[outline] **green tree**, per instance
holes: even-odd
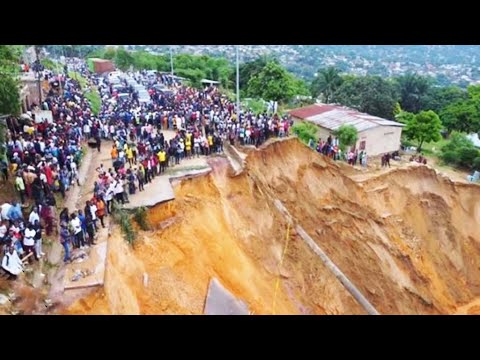
[[[396,79],[398,86],[400,97],[400,104],[403,109],[408,112],[417,113],[422,110],[425,109],[424,105],[432,82],[429,78],[420,76],[412,73],[409,73]]]
[[[480,131],[480,122],[479,105],[472,99],[464,101],[456,102],[447,106],[440,114],[443,124],[449,132],[454,130],[468,133]]]
[[[248,82],[251,78],[255,76],[265,67],[267,63],[267,59],[263,56],[251,61],[240,64],[239,69],[239,84],[240,90],[246,90]],[[236,83],[236,72],[233,70],[230,79],[232,83]]]
[[[477,168],[480,156],[480,152],[473,144],[464,134],[457,132],[453,132],[448,143],[444,146],[441,149],[440,157],[445,163],[460,167],[469,168]]]
[[[356,128],[354,126],[350,125],[341,125],[337,130],[332,133],[339,139],[340,146],[343,150],[347,147],[352,146],[357,143],[358,137],[358,132]]]
[[[395,120],[401,123],[406,124],[407,124],[415,118],[415,114],[408,112],[404,111],[400,111],[395,117]]]
[[[300,140],[306,144],[307,144],[311,141],[309,140],[315,141],[317,140],[317,136],[318,128],[317,126],[311,123],[307,122],[299,122],[292,127],[292,131],[297,135]]]
[[[138,51],[140,52],[135,52],[131,53],[133,60],[133,67],[138,70],[156,70],[157,68],[157,56],[148,53],[143,51]]]
[[[376,76],[357,77],[351,76],[345,76],[344,81],[333,96],[336,102],[344,105],[372,115],[388,119],[393,119],[395,106],[397,102],[397,95],[395,87],[391,82]]]
[[[20,100],[18,76],[19,72],[20,50],[18,47],[9,45],[0,45],[0,114],[10,114],[17,115],[20,110]]]
[[[418,151],[421,151],[422,147],[425,142],[439,141],[441,137],[442,124],[438,115],[434,111],[428,110],[430,111],[423,111],[417,114],[413,117],[410,117],[405,127],[404,132],[408,139],[417,141],[418,145]]]
[[[469,98],[467,91],[456,86],[450,86],[446,87],[439,87],[431,88],[427,95],[426,95],[424,99],[423,110],[432,110],[438,114],[441,114],[445,108],[453,103],[464,101]]]
[[[191,86],[197,88],[202,88],[203,84],[202,86],[201,80],[206,77],[205,75],[205,71],[204,71],[200,69],[195,69],[177,68],[175,72],[178,76],[184,77],[190,80]]]
[[[284,68],[276,62],[270,61],[260,72],[249,80],[247,90],[247,96],[258,97],[268,100],[287,102],[297,95],[299,90],[299,85],[295,77]]]
[[[112,60],[115,59],[116,55],[116,51],[115,48],[111,47],[107,47],[104,52],[103,54],[103,58],[108,60]]]
[[[339,73],[339,70],[334,67],[327,67],[329,68],[319,69],[317,76],[313,81],[311,85],[311,92],[313,97],[316,98],[322,95],[325,103],[330,103],[333,99],[333,95],[336,91],[342,84],[343,80]]]
[[[123,71],[126,71],[131,65],[132,67],[134,63],[134,59],[130,52],[129,52],[122,48],[119,48],[116,53],[115,58],[115,63],[118,68]]]
[[[480,100],[480,85],[470,85],[472,86],[468,86],[467,91],[469,98],[477,102],[479,102]]]

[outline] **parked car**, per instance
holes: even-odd
[[[138,92],[138,99],[140,103],[147,103],[151,101],[151,99],[149,94],[146,90],[142,90]]]

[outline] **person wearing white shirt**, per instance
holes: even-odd
[[[42,184],[47,184],[47,178],[45,174],[46,173],[41,172],[40,175],[40,180],[44,183]]]
[[[81,226],[81,222],[76,213],[73,213],[71,217],[70,223],[73,229],[74,234],[75,238],[75,247],[83,249],[85,245],[85,243],[83,233]]]
[[[92,202],[94,201],[87,201],[85,210],[87,210],[87,207],[90,212],[93,223],[96,231],[98,231],[97,222],[97,214],[96,216],[97,206]]]
[[[35,237],[36,233],[36,232],[31,224],[28,224],[24,232],[24,234],[23,243],[26,255],[30,254],[30,253],[34,254]]]
[[[14,278],[23,271],[23,266],[22,262],[13,246],[12,245],[6,253],[2,260],[2,268],[10,274],[11,278]]]
[[[83,127],[83,132],[85,136],[85,137],[87,141],[90,137],[90,125],[87,123],[85,123]]]
[[[39,221],[40,223],[40,219],[38,213],[38,208],[35,206],[34,206],[31,213],[30,212],[29,218],[29,222],[31,225],[35,224],[35,220]]]
[[[8,215],[9,211],[12,206],[10,203],[5,203],[1,205],[1,211],[0,216],[1,214],[1,219],[6,220],[10,220],[9,216]]]
[[[75,162],[75,161],[72,160],[70,164],[70,165],[72,172],[72,186],[76,180],[78,186],[80,186],[78,170],[77,165]]]
[[[0,225],[0,243],[3,243],[3,241],[6,235],[7,235],[8,229],[6,225],[7,223],[4,221],[2,221]]]

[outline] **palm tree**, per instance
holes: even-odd
[[[329,103],[332,99],[335,92],[341,85],[344,82],[340,74],[339,70],[334,67],[327,67],[329,68],[319,69],[316,79],[312,82],[311,89],[312,94],[316,99],[319,95],[323,95],[324,101],[325,103]]]
[[[423,98],[427,95],[430,89],[430,78],[420,76],[416,74],[410,73],[405,74],[407,75],[402,76],[397,79],[400,96],[400,104],[403,110],[414,113],[420,112],[422,106],[422,102]]]

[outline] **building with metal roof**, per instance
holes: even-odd
[[[364,150],[372,156],[394,151],[400,149],[400,141],[402,129],[404,124],[363,113],[357,111],[340,105],[322,104],[316,104],[288,111],[295,121],[307,121],[316,125],[319,127],[319,137],[325,140],[330,135],[337,130],[343,125],[350,125],[356,128],[358,132],[359,139],[354,148],[360,150]]]

